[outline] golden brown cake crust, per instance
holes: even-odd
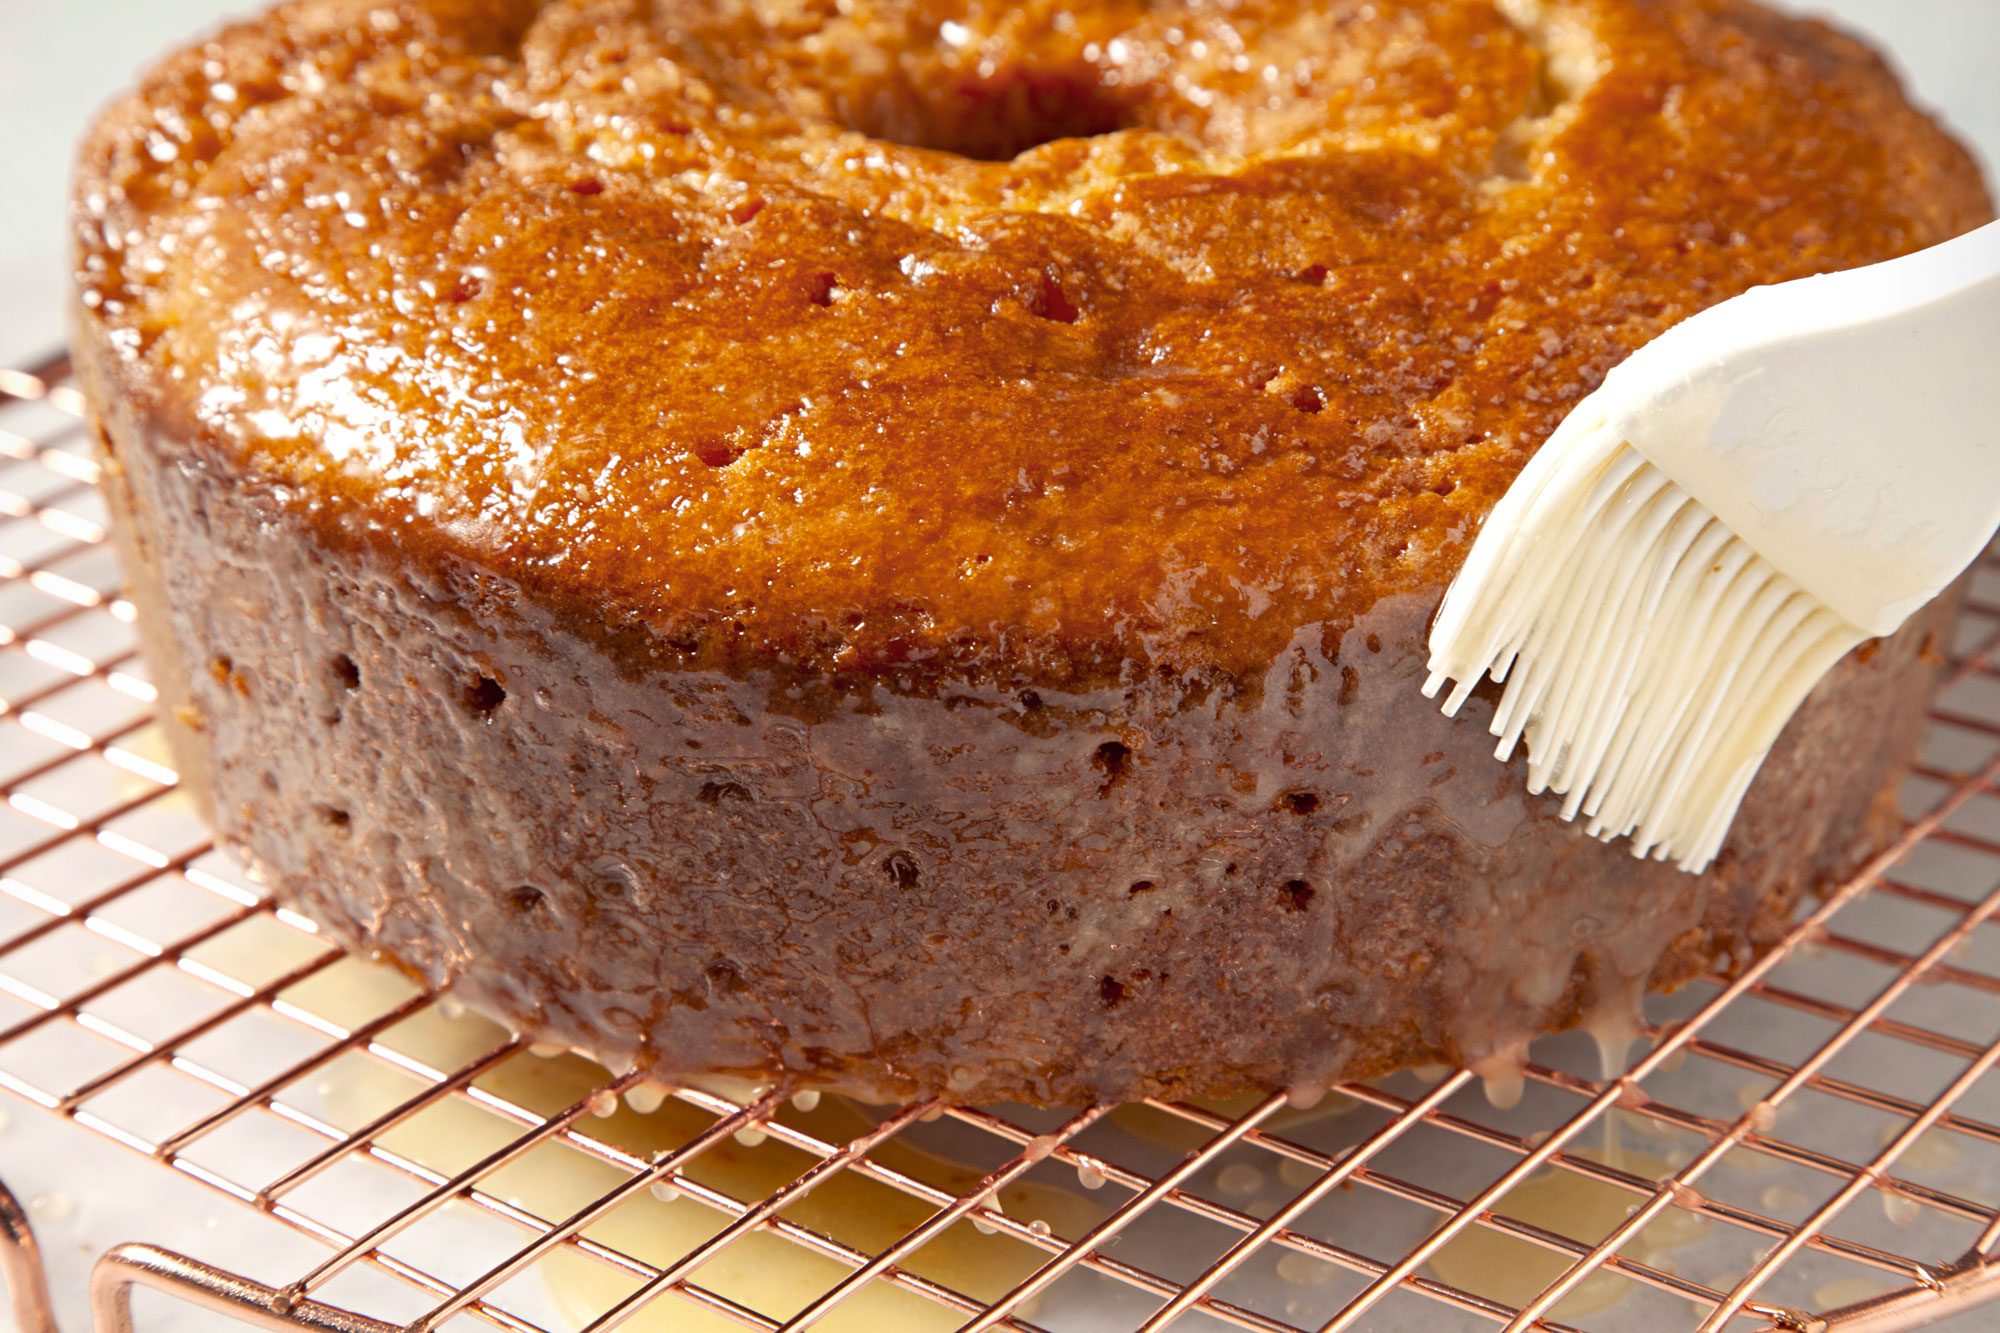
[[[525,1027],[682,1077],[717,1071],[870,1091],[1062,1100],[1327,1082],[1415,1060],[1477,1058],[1768,941],[1799,896],[1855,868],[1888,827],[1884,793],[1915,749],[1945,609],[1832,676],[1784,738],[1714,873],[1690,878],[1587,841],[1489,760],[1480,714],[1449,724],[1418,696],[1425,621],[1482,517],[1548,429],[1623,356],[1668,325],[1749,285],[1877,260],[1950,237],[1990,215],[1978,172],[1861,45],[1737,0],[1459,0],[1068,4],[308,0],[172,57],[99,122],[78,171],[79,365],[104,428],[113,516],[185,767],[287,902]]]
[[[1385,595],[1440,588],[1484,514],[1552,424],[1624,354],[1682,317],[1752,284],[1879,260],[1954,235],[1988,216],[1976,170],[1858,43],[1741,3],[1621,2],[869,3],[799,0],[358,3],[312,0],[226,33],[170,62],[105,120],[85,151],[79,195],[85,300],[171,412],[248,478],[283,486],[330,528],[368,528],[413,552],[448,551],[519,582],[539,602],[642,631],[646,657],[928,692],[943,680],[1096,686],[1157,669],[1257,678],[1302,623],[1349,624]],[[991,153],[1067,129],[1127,128],[993,162],[885,141],[849,126]]]

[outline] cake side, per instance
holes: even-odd
[[[417,571],[366,546],[326,547],[312,523],[274,497],[220,489],[192,448],[107,381],[117,363],[85,341],[79,367],[106,416],[107,492],[178,750],[210,777],[215,824],[289,906],[523,1031],[682,1083],[718,1074],[890,1100],[932,1095],[1063,1104],[1287,1087],[1306,1100],[1329,1083],[1417,1063],[1506,1062],[1533,1033],[1583,1022],[1627,1031],[1641,992],[1738,965],[1778,936],[1802,896],[1848,876],[1893,828],[1893,783],[1918,746],[1949,604],[1839,667],[1799,712],[1746,803],[1736,835],[1711,873],[1695,878],[1588,839],[1522,790],[1521,765],[1492,761],[1484,697],[1453,724],[1418,693],[1425,600],[1389,602],[1345,634],[1306,627],[1249,708],[1188,677],[1084,695],[965,690],[942,700],[889,696],[808,720],[768,709],[769,682],[687,671],[637,679],[510,587],[475,569]]]

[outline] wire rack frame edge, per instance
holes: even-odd
[[[531,1051],[510,1033],[452,1067],[429,1064],[392,1040],[399,1026],[450,1001],[414,989],[361,1021],[337,1022],[295,998],[346,957],[218,863],[205,837],[149,830],[176,777],[144,744],[153,696],[135,654],[92,483],[96,469],[83,408],[60,357],[26,370],[0,370],[0,727],[0,1055],[0,1089],[115,1140],[325,1245],[333,1254],[293,1282],[269,1285],[151,1244],[115,1247],[94,1268],[91,1309],[100,1330],[128,1333],[134,1287],[153,1287],[262,1328],[428,1330],[465,1317],[519,1333],[543,1329],[508,1305],[509,1284],[553,1254],[576,1256],[627,1284],[586,1326],[609,1330],[660,1300],[742,1328],[802,1328],[832,1319],[870,1288],[898,1290],[953,1326],[1037,1330],[1036,1302],[1064,1281],[1090,1274],[1144,1303],[1133,1323],[1150,1330],[1183,1319],[1270,1332],[1357,1328],[1385,1303],[1412,1297],[1477,1325],[1566,1330],[1573,1297],[1608,1278],[1669,1299],[1701,1329],[1886,1331],[1911,1327],[2000,1298],[2000,1205],[1960,1195],[1952,1173],[1907,1169],[1933,1134],[2000,1152],[2000,1018],[1976,1036],[1907,1018],[1903,1004],[1923,987],[2000,997],[2000,975],[1966,959],[2000,909],[2000,843],[1963,824],[1971,807],[2000,799],[2000,565],[1990,562],[1968,608],[1933,723],[1955,762],[1926,756],[1903,834],[1858,876],[1814,905],[1776,949],[1693,996],[1680,1016],[1650,1025],[1646,1052],[1623,1075],[1601,1079],[1536,1061],[1525,1073],[1545,1112],[1534,1131],[1467,1109],[1470,1071],[1338,1089],[1363,1126],[1332,1146],[1286,1124],[1282,1096],[1229,1109],[1160,1102],[1143,1108],[1191,1142],[1141,1168],[1095,1146],[1116,1108],[1093,1107],[1044,1124],[1014,1109],[922,1105],[886,1110],[843,1141],[824,1136],[768,1095],[673,1089],[671,1102],[703,1123],[679,1142],[641,1153],[589,1127],[619,1097],[643,1092],[632,1075],[608,1075],[563,1106],[537,1109],[494,1090],[490,1076]],[[774,1313],[706,1281],[707,1265],[757,1234],[830,1262],[836,1278],[796,1308]],[[445,1210],[472,1210],[504,1222],[518,1240],[482,1269],[445,1276],[406,1256],[396,1241]],[[415,1192],[368,1227],[343,1229],[295,1202],[305,1186],[352,1160],[396,1172]],[[1494,1236],[1553,1259],[1545,1281],[1519,1301],[1482,1294],[1441,1275],[1441,1260],[1465,1234]],[[499,1173],[552,1146],[609,1171],[615,1183],[558,1217],[544,1216],[492,1184]],[[596,1231],[628,1199],[667,1196],[713,1212],[718,1228],[671,1255],[644,1257]],[[0,1261],[21,1333],[52,1333],[55,1324],[29,1215],[0,1185]],[[798,1205],[841,1177],[894,1193],[919,1217],[886,1241],[859,1245]],[[478,1159],[448,1170],[394,1147],[397,1132],[444,1105],[472,1105],[508,1132]],[[924,1247],[966,1223],[1027,1255],[1001,1289],[974,1295],[925,1269]],[[391,1068],[416,1088],[344,1127],[298,1094],[304,1082],[353,1057]],[[1633,1244],[1650,1224],[1684,1214],[1749,1246],[1741,1268],[1705,1282]],[[1621,1217],[1585,1236],[1512,1210],[1529,1181],[1573,1178],[1627,1200]],[[1008,1212],[1001,1193],[1055,1167],[1084,1175],[1111,1201],[1065,1231]],[[122,1086],[161,1070],[206,1091],[213,1102],[173,1129],[145,1134],[104,1109]],[[1244,1277],[1273,1256],[1321,1265],[1350,1284],[1303,1322],[1246,1292]],[[991,1150],[976,1178],[946,1186],[881,1151],[936,1122],[984,1140]],[[171,973],[214,994],[199,1020],[152,1034],[116,1014],[115,997],[138,980]],[[304,1134],[313,1146],[275,1175],[246,1182],[202,1151],[230,1131],[272,1122]],[[1805,1097],[1887,1119],[1875,1151],[1845,1151],[1777,1133],[1778,1114]],[[1951,1224],[1954,1249],[1916,1258],[1856,1230],[1849,1205],[1869,1194]],[[258,1077],[229,1072],[210,1040],[251,1015],[300,1029],[313,1048]],[[1713,1169],[1742,1158],[1821,1182],[1791,1214],[1697,1189]],[[760,1196],[742,1197],[703,1175],[704,1154],[729,1143],[780,1145],[804,1165]],[[1209,1259],[1171,1276],[1112,1246],[1164,1217],[1220,1229]],[[1398,1202],[1423,1220],[1384,1253],[1324,1233],[1325,1208],[1350,1196]],[[1685,1137],[1680,1157],[1652,1176],[1589,1151],[1585,1132],[1621,1118]],[[268,923],[301,942],[298,959],[269,977],[234,976],[203,951],[247,923]],[[1815,1042],[1781,1057],[1716,1035],[1751,1004],[1807,1015],[1826,1030]],[[1767,1294],[1808,1260],[1871,1274],[1882,1291],[1821,1311]],[[1479,1148],[1499,1165],[1454,1191],[1409,1172],[1397,1154],[1421,1134]],[[1839,1062],[1872,1041],[1950,1062],[1924,1088],[1877,1088]],[[326,1288],[359,1267],[387,1273],[420,1298],[414,1318],[383,1319],[330,1302]],[[1692,1058],[1748,1080],[1754,1094],[1721,1111],[1677,1104],[1656,1087]],[[28,964],[46,941],[80,930],[120,951],[102,972],[39,977]],[[83,1074],[39,1077],[9,1055],[54,1032],[112,1053]],[[119,912],[167,881],[213,901],[208,917],[141,929]],[[1215,1177],[1233,1152],[1276,1164],[1290,1189],[1264,1207],[1231,1198]],[[1784,969],[1814,951],[1831,952],[1874,986],[1840,998],[1790,983]],[[1846,929],[1842,913],[1882,900],[1940,927],[1900,943]],[[83,849],[118,869],[77,896],[35,882],[34,867]],[[1959,887],[1942,889],[1911,868],[1924,848],[1944,848],[1961,863]]]

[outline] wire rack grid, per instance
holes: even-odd
[[[521,1333],[560,1328],[1371,1329],[1898,1329],[2000,1297],[2000,839],[2000,629],[2000,564],[1979,573],[1896,845],[1802,916],[1784,944],[1742,971],[1654,1002],[1637,1063],[1611,1077],[1573,1037],[1538,1043],[1520,1097],[1485,1098],[1471,1072],[1431,1070],[1339,1089],[1321,1105],[1168,1103],[1062,1112],[926,1104],[887,1109],[731,1087],[664,1089],[530,1044],[330,944],[243,876],[176,793],[105,533],[89,427],[62,360],[0,378],[0,1088],[234,1199],[322,1246],[308,1270],[244,1276],[163,1248],[121,1246],[97,1266],[99,1326],[129,1328],[131,1286],[154,1285],[268,1327],[427,1330],[470,1320]],[[44,1328],[27,1222],[0,1189],[0,1251],[24,1329]]]

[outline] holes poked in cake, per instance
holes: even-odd
[[[1130,747],[1121,742],[1113,740],[1104,742],[1097,746],[1092,757],[1092,765],[1104,776],[1098,795],[1106,795],[1124,781],[1130,769],[1132,752]]]
[[[591,867],[586,882],[590,897],[600,901],[622,901],[642,898],[644,881],[638,869],[622,860],[608,859]]]
[[[1309,416],[1316,416],[1324,412],[1329,404],[1327,393],[1319,384],[1304,378],[1296,369],[1284,367],[1264,367],[1250,378],[1252,387],[1270,396],[1281,400],[1298,413]]]
[[[245,698],[250,695],[250,683],[248,675],[238,667],[229,655],[217,655],[210,660],[208,671],[211,677],[217,683]]]
[[[1317,793],[1304,790],[1295,790],[1284,793],[1279,799],[1279,805],[1293,815],[1303,817],[1311,815],[1320,807],[1321,799]]]
[[[1282,902],[1287,911],[1301,913],[1308,911],[1317,891],[1308,881],[1301,879],[1290,879],[1282,887]]]
[[[1058,275],[1051,269],[1042,273],[1031,288],[1027,301],[1028,310],[1037,317],[1054,323],[1076,324],[1082,316],[1080,309],[1071,298]]]
[[[342,653],[327,659],[322,685],[319,690],[320,700],[319,718],[327,727],[337,727],[343,722],[345,715],[345,703],[348,697],[359,692],[361,681],[359,667],[349,655]]]
[[[1079,61],[1046,67],[1015,63],[998,67],[932,68],[906,73],[900,68],[886,78],[841,91],[834,103],[845,126],[876,139],[982,161],[1005,162],[1041,146],[1065,140],[1084,139],[1139,127],[1136,100],[1129,89],[1109,83],[1095,66]]]
[[[838,275],[829,271],[821,271],[812,274],[807,278],[806,289],[807,298],[811,304],[824,308],[833,306],[841,290],[841,285]]]
[[[745,980],[736,964],[728,958],[716,957],[704,969],[704,974],[712,993],[733,994],[742,994],[751,991],[751,985]]]
[[[1163,986],[1171,980],[1171,974],[1164,972],[1156,973],[1150,968],[1141,967],[1132,971],[1124,979],[1107,973],[1101,977],[1098,984],[1099,1000],[1105,1009],[1112,1010],[1127,1002],[1139,997],[1139,988]]]
[[[321,826],[325,828],[337,838],[346,839],[352,836],[353,819],[351,814],[346,808],[325,804],[316,804],[312,807],[315,818]]]
[[[503,896],[503,900],[510,911],[519,916],[528,916],[545,909],[548,900],[545,891],[535,885],[518,885],[507,890]]]
[[[462,690],[460,702],[467,713],[479,720],[490,720],[507,700],[507,692],[497,679],[482,673],[475,676]]]
[[[913,889],[920,883],[921,873],[915,858],[905,850],[895,849],[882,859],[883,872],[890,882],[901,889]]]
[[[696,800],[703,805],[715,807],[728,803],[750,804],[753,799],[744,784],[732,781],[711,781],[704,782],[697,793]]]
[[[736,462],[747,453],[747,449],[721,439],[707,439],[695,443],[689,451],[703,464],[711,468],[725,468]]]

